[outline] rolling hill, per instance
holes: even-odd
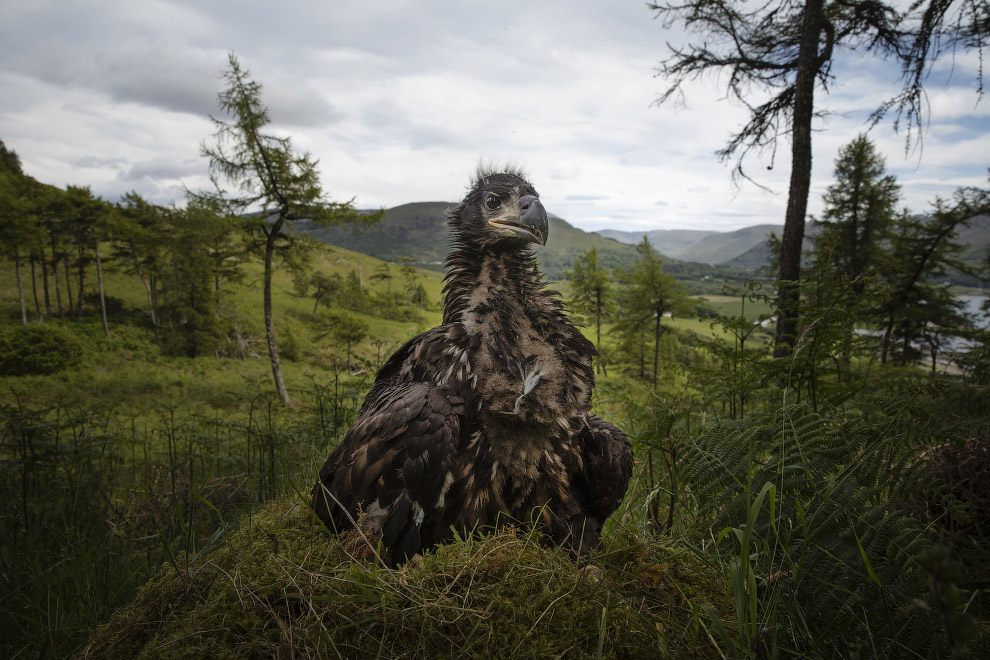
[[[683,251],[678,258],[685,260],[713,264],[724,264],[745,253],[755,247],[765,244],[771,233],[776,232],[778,237],[782,231],[782,226],[765,224],[746,227],[735,231],[714,233],[703,238]]]
[[[384,219],[378,225],[358,231],[348,227],[321,227],[315,224],[301,225],[303,231],[321,242],[351,250],[389,261],[398,261],[400,257],[409,257],[415,265],[440,270],[448,249],[448,235],[445,212],[457,204],[448,202],[418,202],[401,205],[387,210]],[[560,279],[581,253],[593,246],[598,249],[600,263],[604,268],[627,267],[637,258],[636,246],[623,243],[575,228],[561,218],[551,215],[548,246],[536,246],[535,251],[544,272],[549,279]]]
[[[662,229],[647,231],[638,231],[634,232],[608,229],[595,232],[605,237],[613,239],[623,243],[636,244],[640,243],[644,236],[648,237],[651,243],[657,251],[667,256],[679,259],[681,254],[690,247],[707,237],[719,233],[714,231],[683,229],[676,229],[672,230]]]
[[[767,240],[772,232],[780,236],[783,226],[770,224],[756,225],[728,232],[683,229],[679,230],[625,231],[608,229],[595,232],[586,232],[551,214],[549,243],[544,247],[538,246],[534,249],[548,279],[562,279],[577,257],[590,247],[597,247],[601,265],[606,268],[629,267],[637,257],[636,245],[645,235],[663,256],[668,270],[680,279],[691,278],[717,271],[737,275],[741,272],[755,273],[768,264],[771,256]],[[322,242],[392,262],[407,256],[415,265],[441,271],[449,242],[445,213],[457,204],[452,202],[415,202],[388,209],[382,222],[375,226],[359,230],[344,226],[327,228],[313,224],[300,226],[303,231]],[[972,267],[978,267],[987,254],[990,243],[990,215],[973,217],[968,227],[961,228],[957,240],[963,247],[961,259]],[[813,222],[806,225],[805,250],[812,249],[811,237],[817,232]]]

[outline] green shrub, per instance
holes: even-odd
[[[6,330],[0,333],[0,375],[20,376],[27,375],[45,375],[76,367],[80,362],[85,349],[84,345],[77,337],[61,327],[50,325],[29,325]]]

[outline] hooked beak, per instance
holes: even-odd
[[[548,217],[544,207],[537,197],[533,195],[526,195],[519,199],[519,215],[500,216],[489,220],[489,224],[497,228],[511,231],[515,236],[545,246],[548,235]]]

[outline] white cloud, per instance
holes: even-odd
[[[355,198],[359,207],[390,206],[417,200],[457,200],[480,159],[518,162],[530,174],[550,211],[583,228],[688,227],[731,229],[747,224],[783,222],[790,154],[786,138],[775,153],[753,154],[746,169],[768,191],[747,183],[736,189],[730,179],[731,164],[718,163],[713,154],[746,119],[746,111],[726,101],[717,81],[703,81],[687,88],[686,108],[653,105],[665,82],[652,77],[668,36],[641,2],[454,3],[404,0],[270,3],[102,0],[98,2],[36,2],[11,4],[0,27],[0,54],[6,66],[0,77],[0,138],[19,153],[29,174],[56,185],[85,184],[108,198],[134,188],[159,203],[182,199],[182,185],[195,189],[206,185],[206,160],[199,157],[199,143],[210,138],[227,52],[234,52],[263,88],[275,131],[319,159],[325,187],[337,199]],[[956,60],[952,79],[930,90],[932,117],[921,152],[904,155],[904,141],[885,122],[870,133],[904,187],[906,203],[925,206],[935,190],[950,194],[954,186],[984,182],[989,151],[986,102],[977,106],[971,83],[977,60],[966,54]],[[818,125],[810,212],[817,213],[839,148],[864,130],[868,112],[897,88],[896,68],[864,60],[837,65],[837,83],[819,105],[836,113]]]

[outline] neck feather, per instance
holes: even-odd
[[[494,246],[479,249],[456,239],[445,264],[447,271],[444,289],[446,295],[444,308],[443,323],[457,322],[469,305],[469,299],[479,286],[489,287],[488,295],[492,298],[510,297],[533,302],[548,295],[534,253],[528,248],[523,249]]]

